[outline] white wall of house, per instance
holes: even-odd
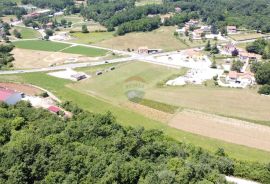
[[[13,105],[20,101],[21,99],[22,98],[20,93],[14,93],[14,94],[10,96],[10,97],[5,100],[5,104],[6,103],[9,105]]]

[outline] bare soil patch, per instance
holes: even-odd
[[[94,57],[96,58],[82,56],[77,54],[72,54],[59,52],[55,52],[39,51],[34,50],[20,49],[16,48],[11,52],[14,54],[15,60],[13,63],[15,68],[37,68],[48,67],[52,65],[60,65],[68,63],[96,61],[100,59],[100,57]]]
[[[20,92],[25,93],[25,94],[33,96],[41,94],[43,91],[30,85],[25,84],[13,83],[0,83],[0,88],[3,87],[1,88],[6,88]]]
[[[169,126],[186,131],[205,136],[222,140],[229,142],[259,149],[263,150],[270,151],[270,127],[251,123],[246,122],[229,118],[226,118],[201,112],[185,110],[177,114],[173,117],[169,123]]]
[[[149,107],[135,103],[129,102],[124,102],[126,103],[122,103],[121,106],[128,108],[134,111],[152,119],[163,122],[168,122],[168,120],[172,118],[172,114],[166,113]]]

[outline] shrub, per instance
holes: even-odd
[[[260,94],[270,95],[270,85],[266,84],[261,87],[260,88],[258,92]]]

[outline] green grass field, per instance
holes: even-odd
[[[172,75],[172,74],[179,73],[179,70],[151,64],[139,62],[132,62],[130,63],[122,64],[113,71],[110,71],[99,76],[94,76],[90,79],[75,84],[71,87],[83,91],[87,91],[88,93],[92,93],[97,95],[108,100],[116,101],[121,100],[127,100],[126,92],[131,88],[138,83],[139,87],[145,91],[150,88],[156,85],[162,79]]]
[[[95,113],[104,113],[110,111],[115,115],[119,123],[125,126],[141,127],[145,127],[147,129],[153,128],[163,130],[165,134],[179,141],[184,142],[191,143],[197,146],[200,146],[214,153],[219,147],[223,147],[228,155],[234,158],[241,160],[245,160],[263,162],[268,163],[270,158],[270,153],[263,151],[238,145],[227,143],[222,141],[201,136],[171,128],[165,124],[157,121],[152,120],[125,108],[105,102],[105,101],[86,94],[85,92],[69,87],[72,82],[65,80],[52,77],[47,75],[43,73],[30,73],[26,74],[11,75],[1,76],[0,81],[22,82],[34,84],[49,90],[57,95],[60,99],[72,101],[80,106],[80,107]]]
[[[247,33],[242,33],[229,35],[229,37],[237,41],[247,40],[251,39],[255,39],[262,38],[266,36],[269,36],[269,34],[263,34],[254,32],[251,32]]]
[[[74,23],[83,21],[83,18],[81,17],[77,14],[75,15],[66,15],[58,16],[56,17],[56,21],[59,22],[63,19],[67,20],[69,22],[70,21]]]
[[[90,44],[97,43],[101,41],[109,39],[113,37],[113,32],[95,32],[87,33],[75,32],[77,33],[73,33],[70,35],[76,39],[71,41],[73,42],[86,44]]]
[[[186,68],[180,70],[168,68],[167,67],[140,62],[134,62],[121,65],[114,70],[106,73],[100,76],[95,76],[90,79],[72,85],[72,87],[81,91],[84,91],[89,94],[94,95],[113,102],[118,102],[127,100],[126,92],[133,83],[130,84],[130,80],[144,80],[138,83],[144,92],[145,98],[151,100],[179,107],[197,110],[213,114],[245,120],[270,126],[269,116],[270,108],[270,99],[258,94],[255,89],[236,89],[216,87],[211,85],[211,81],[207,82],[207,86],[194,86],[190,85],[182,87],[163,87],[164,79],[172,79],[172,76],[176,77],[186,72]]]
[[[150,90],[146,93],[146,98],[154,100],[159,99],[157,100],[161,102],[196,110],[203,111],[208,113],[220,115],[228,117],[232,117],[238,119],[246,120],[251,122],[263,124],[270,126],[270,114],[268,113],[270,110],[270,98],[265,97],[258,94],[255,89],[237,89],[217,87],[201,86],[196,86],[188,85],[190,86],[178,87],[165,87],[160,89],[154,88]]]
[[[34,50],[47,51],[56,52],[60,51],[60,52],[76,54],[82,55],[90,57],[104,56],[105,55],[109,52],[107,51],[102,49],[90,48],[91,47],[77,46],[71,47],[70,48],[71,44],[60,43],[56,42],[39,40],[29,40],[25,41],[17,41],[12,43],[18,48]]]
[[[154,109],[168,113],[174,114],[180,107],[175,106],[159,102],[156,101],[143,98],[136,97],[130,100],[132,101],[132,102],[140,104]]]
[[[17,41],[12,43],[18,48],[34,50],[49,51],[55,52],[61,50],[70,46],[69,44],[59,43],[49,41],[37,40],[29,40],[25,41]]]
[[[74,47],[70,47],[66,49],[65,49],[61,51],[65,53],[78,54],[86,56],[91,57],[103,56],[107,54],[108,52],[109,51],[105,50],[93,48],[81,46],[76,46]]]
[[[37,31],[33,29],[29,28],[17,27],[15,26],[14,28],[18,30],[21,34],[22,35],[22,39],[27,39],[40,38],[41,36],[41,34]]]
[[[137,0],[136,2],[136,6],[142,6],[150,4],[162,4],[162,0]]]
[[[117,36],[105,39],[96,43],[95,44],[95,45],[102,46],[108,48],[112,48],[120,50],[127,50],[128,48],[136,50],[140,47],[145,46],[149,47],[150,48],[155,48],[162,49],[165,51],[172,51],[184,49],[201,46],[204,46],[206,43],[201,40],[197,40],[189,41],[189,38],[184,36],[182,37],[178,37],[174,36],[174,31],[175,33],[176,29],[174,26],[162,26],[158,29],[154,30],[150,32],[135,32],[126,34],[122,36]]]

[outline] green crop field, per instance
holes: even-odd
[[[142,115],[136,113],[128,109],[109,103],[97,98],[90,95],[85,92],[75,89],[72,87],[74,83],[69,81],[49,76],[44,73],[30,73],[26,74],[11,75],[1,76],[0,81],[22,82],[29,83],[40,86],[54,93],[62,100],[66,100],[73,101],[81,107],[92,112],[100,113],[104,113],[110,111],[114,114],[118,121],[120,123],[125,126],[141,127],[145,127],[146,129],[153,128],[157,129],[162,130],[169,136],[179,141],[184,142],[191,143],[197,146],[200,146],[210,151],[215,152],[219,147],[223,147],[228,155],[234,158],[241,160],[245,160],[263,162],[269,162],[270,156],[269,152],[259,150],[238,145],[227,143],[223,141],[218,140],[197,135],[172,128],[163,123],[148,118]]]
[[[69,53],[82,55],[90,57],[104,56],[109,52],[106,50],[93,48],[89,47],[79,46],[70,47],[73,45],[69,44],[61,43],[49,41],[37,40],[29,40],[25,41],[16,41],[12,43],[18,48],[34,50],[46,51],[59,52]]]
[[[30,39],[37,38],[41,37],[41,34],[37,31],[33,29],[24,27],[15,27],[17,26],[13,27],[18,30],[21,34],[22,35],[22,39]]]
[[[109,52],[106,50],[93,48],[81,46],[73,46],[75,47],[70,47],[66,49],[65,49],[61,51],[65,53],[78,54],[86,56],[91,57],[103,56],[107,54]]]
[[[70,46],[69,44],[59,43],[49,41],[37,40],[29,40],[25,41],[17,41],[12,43],[18,48],[34,50],[48,51],[52,51],[55,52],[61,50]]]
[[[75,32],[77,33],[73,33],[70,35],[76,39],[71,41],[73,42],[87,44],[91,44],[101,42],[99,41],[103,41],[109,39],[113,37],[113,32],[95,32],[87,33]]]

